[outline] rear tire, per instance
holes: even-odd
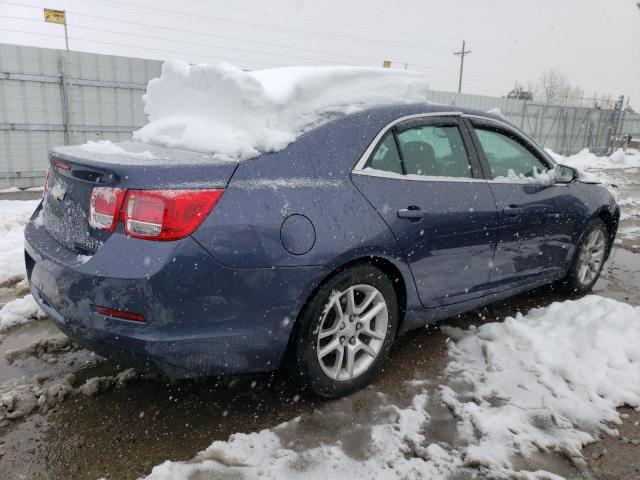
[[[293,340],[290,370],[293,378],[297,383],[309,388],[317,395],[328,398],[336,398],[355,392],[370,383],[380,369],[388,353],[396,334],[398,322],[398,310],[397,297],[391,281],[384,272],[372,265],[363,264],[348,268],[331,277],[312,297],[301,315]]]
[[[579,243],[570,268],[566,276],[560,283],[562,288],[573,294],[580,295],[586,294],[593,288],[599,277],[605,261],[608,247],[607,242],[608,235],[607,228],[604,222],[599,219],[594,219],[586,228]]]

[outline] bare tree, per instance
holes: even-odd
[[[547,103],[570,105],[581,105],[584,95],[584,91],[580,87],[571,85],[565,75],[553,69],[542,73],[539,78],[533,81],[529,82],[529,90],[532,91],[535,99]]]

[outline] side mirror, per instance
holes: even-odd
[[[555,183],[559,183],[564,184],[570,183],[578,179],[578,171],[571,167],[564,165],[557,165],[555,169],[555,178],[554,176]]]

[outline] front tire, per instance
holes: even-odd
[[[397,330],[398,320],[397,296],[390,280],[384,272],[372,265],[362,264],[341,271],[327,281],[313,296],[299,319],[299,324],[293,340],[292,373],[294,380],[323,397],[336,398],[355,392],[370,383],[380,369],[389,351]]]
[[[575,294],[582,295],[588,293],[593,287],[597,281],[602,270],[608,249],[607,240],[608,233],[605,223],[599,219],[594,219],[587,227],[578,246],[571,266],[565,278],[562,282],[564,288],[570,292]]]

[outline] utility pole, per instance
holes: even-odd
[[[65,42],[66,46],[66,50],[69,51],[69,45],[68,32],[66,18],[66,10],[63,10],[64,26]]]
[[[471,53],[471,50],[466,51],[465,48],[465,40],[463,40],[462,45],[462,50],[458,52],[454,52],[454,55],[460,56],[461,61],[460,64],[459,82],[458,87],[458,93],[461,93],[462,78],[463,74],[464,59],[465,55]]]

